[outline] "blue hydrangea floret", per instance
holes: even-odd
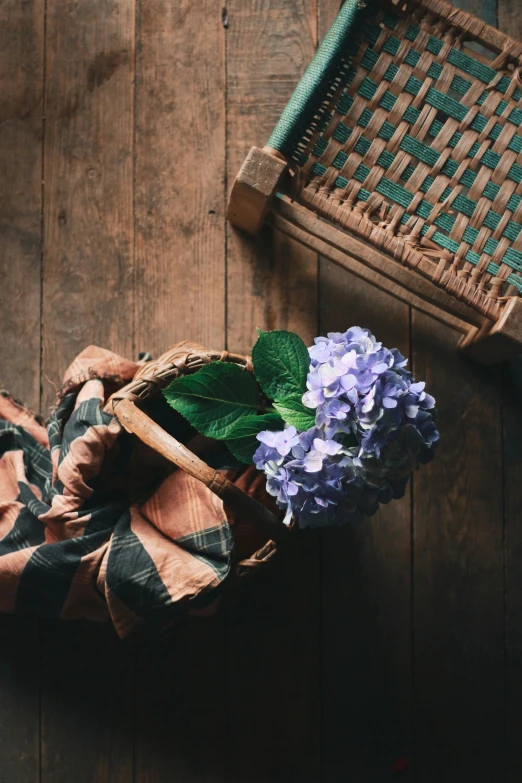
[[[291,425],[280,431],[262,431],[257,437],[260,442],[254,456],[255,465],[267,475],[267,491],[276,499],[278,506],[286,511],[285,521],[288,525],[294,518],[302,528],[359,520],[376,512],[380,504],[403,496],[409,477],[414,469],[432,459],[439,436],[436,426],[435,399],[427,393],[423,382],[415,382],[406,367],[407,361],[398,350],[384,348],[367,329],[354,327],[343,333],[330,333],[325,337],[317,337],[309,350],[310,364],[303,404],[315,412],[315,427],[300,433]]]

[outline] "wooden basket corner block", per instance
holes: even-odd
[[[475,360],[490,364],[522,353],[522,45],[476,18],[440,0],[413,0],[402,2],[347,0],[296,88],[264,149],[252,148],[232,187],[227,217],[240,228],[255,234],[265,221],[362,278],[462,332],[461,349]]]

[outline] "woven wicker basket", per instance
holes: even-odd
[[[195,372],[206,364],[218,361],[231,362],[241,367],[247,372],[254,371],[250,357],[222,351],[207,350],[198,344],[185,341],[172,347],[155,361],[147,362],[140,368],[131,382],[111,396],[107,403],[105,410],[117,417],[124,428],[176,466],[201,481],[213,492],[220,497],[233,514],[253,525],[266,540],[265,544],[250,555],[236,563],[234,576],[240,578],[252,575],[274,558],[281,544],[286,540],[292,528],[285,526],[279,518],[268,509],[190,451],[140,409],[140,405],[158,395],[173,379]]]
[[[391,294],[463,332],[462,346],[477,359],[490,362],[522,352],[522,70],[522,45],[477,18],[440,0],[347,0],[285,108],[264,150],[253,148],[234,183],[227,216],[239,227],[256,234],[265,219],[278,229]]]

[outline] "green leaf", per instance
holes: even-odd
[[[242,419],[235,425],[230,435],[226,440],[226,444],[236,459],[248,464],[252,462],[253,455],[255,451],[260,444],[256,437],[258,433],[264,430],[272,430],[283,429],[284,423],[280,416],[274,413],[263,414],[265,415],[253,416],[249,416]]]
[[[235,424],[242,419],[254,415],[259,405],[259,389],[253,376],[232,363],[215,362],[205,366],[193,374],[176,379],[165,389],[163,393],[169,404],[185,417],[201,434],[220,440],[228,438]]]
[[[306,430],[315,425],[315,412],[303,405],[302,400],[302,395],[289,397],[280,402],[274,402],[274,406],[288,424],[292,425],[301,431]]]
[[[268,332],[259,331],[259,337],[253,348],[252,353],[255,375],[264,392],[270,399],[281,402],[287,398],[302,395],[306,389],[306,380],[310,364],[308,351],[304,343],[297,334],[283,330]]]

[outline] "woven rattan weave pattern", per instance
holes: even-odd
[[[123,399],[127,399],[136,402],[144,401],[158,393],[170,383],[174,378],[196,371],[206,364],[217,361],[225,361],[237,364],[244,368],[247,372],[253,372],[253,365],[250,357],[231,353],[227,351],[210,351],[195,342],[184,341],[172,347],[155,361],[149,361],[144,363],[131,382],[113,394],[107,404],[106,409],[109,413],[114,414],[117,403]]]
[[[252,357],[223,351],[208,350],[196,342],[184,341],[171,347],[155,361],[146,361],[135,375],[132,381],[112,395],[105,406],[106,411],[119,418],[125,429],[133,433],[164,457],[206,484],[211,490],[224,499],[225,505],[231,494],[222,491],[229,483],[221,474],[208,466],[160,428],[151,420],[134,410],[134,404],[140,404],[155,396],[175,378],[195,372],[205,365],[217,361],[230,362],[238,365],[247,372],[253,373]],[[233,585],[236,581],[253,575],[273,560],[280,548],[280,536],[276,535],[277,542],[271,538],[248,557],[244,557],[235,564],[232,578],[227,579],[227,586]],[[261,530],[266,529],[266,518],[262,504],[250,497],[247,503],[243,502],[239,508],[248,514],[247,518],[255,527],[264,522]],[[285,538],[289,530],[279,521],[275,531],[284,532]],[[133,404],[126,408],[126,415],[122,415],[125,406],[120,406],[122,402]],[[165,450],[164,444],[170,440],[171,450]],[[236,489],[235,495],[247,495],[241,490]]]
[[[522,45],[504,37],[502,53],[478,52],[468,46],[484,25],[472,16],[437,1],[429,5],[445,10],[439,15],[411,2],[400,7],[378,7],[378,11],[361,19],[356,33],[346,37],[343,61],[325,103],[290,155],[297,172],[294,198],[313,210],[374,243],[408,267],[417,268],[421,260],[431,279],[493,320],[498,318],[506,298],[522,292],[522,84],[521,79]]]

